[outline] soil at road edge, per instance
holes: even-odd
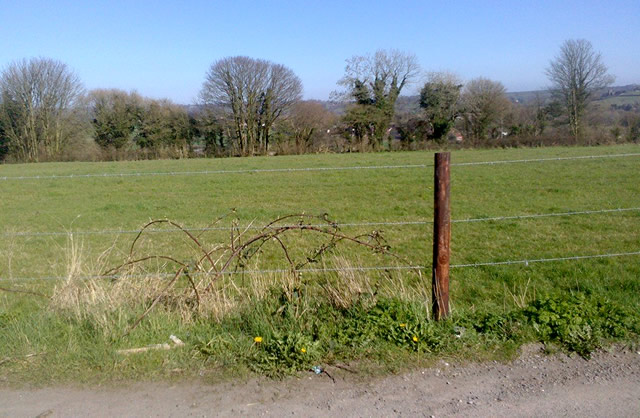
[[[503,417],[585,416],[640,417],[640,352],[616,349],[609,352],[596,353],[590,361],[560,354],[551,356],[542,355],[539,346],[528,346],[517,360],[508,364],[488,363],[459,366],[441,361],[436,368],[423,369],[399,375],[367,380],[339,369],[329,368],[335,383],[326,375],[301,374],[299,378],[276,381],[265,379],[209,385],[198,383],[154,383],[148,384],[134,383],[124,388],[87,388],[50,387],[41,389],[14,389],[0,388],[0,417],[123,416],[150,416],[154,417],[185,416],[334,416],[338,417],[383,416],[480,416]]]

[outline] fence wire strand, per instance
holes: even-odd
[[[226,276],[247,274],[252,275],[278,274],[291,273],[316,273],[350,271],[392,271],[423,270],[430,269],[430,266],[412,265],[405,265],[403,266],[362,266],[331,268],[308,268],[298,269],[294,271],[290,269],[266,269],[234,271],[226,271],[221,273]],[[482,262],[462,264],[451,264],[450,269],[461,268],[467,268],[491,266],[518,265],[528,265],[534,263],[583,260],[590,259],[599,259],[640,255],[640,251],[628,252],[588,255],[568,256],[564,257],[540,258],[486,262]],[[48,281],[55,280],[59,281],[69,279],[69,277],[59,276],[52,276],[48,277],[32,277],[0,278],[0,281]],[[124,276],[114,275],[96,275],[73,278],[77,280],[117,279]],[[174,273],[151,273],[144,275],[131,275],[123,277],[139,278],[140,277],[175,277]],[[192,276],[206,275],[208,273],[191,273]],[[214,272],[209,275],[215,275]]]
[[[454,264],[450,265],[450,268],[466,268],[471,267],[494,266],[509,265],[522,264],[527,265],[531,263],[553,262],[589,259],[607,258],[627,256],[640,255],[640,251],[628,252],[604,254],[592,255],[586,255],[562,257],[532,259],[512,260],[493,262],[485,262],[462,264]]]
[[[135,230],[108,230],[86,231],[63,231],[41,232],[7,232],[0,235],[7,236],[44,236],[67,235],[71,234],[80,235],[102,235],[138,234],[142,231],[137,229]],[[277,228],[299,226],[291,224],[265,226],[227,227],[186,228],[182,229],[173,228],[161,229],[145,229],[144,232],[159,233],[165,233],[182,232],[186,231],[191,232],[223,231],[240,230],[260,230],[268,228]],[[396,222],[362,222],[340,223],[308,224],[304,225],[311,227],[330,227],[334,226],[341,227],[364,226],[392,226],[415,225],[424,225],[434,223],[431,221],[398,221]]]
[[[115,173],[100,173],[53,175],[17,176],[0,176],[0,180],[8,181],[11,180],[40,180],[63,179],[98,178],[131,177],[160,176],[178,176],[224,174],[269,173],[288,172],[338,171],[357,170],[398,169],[407,169],[433,167],[433,164],[407,164],[403,165],[384,165],[362,166],[327,167],[280,168],[260,169],[213,170],[191,171],[149,172]],[[452,163],[451,166],[468,166],[544,162],[610,158],[618,158],[640,156],[640,153],[626,153],[624,154],[611,154],[565,157],[557,157],[530,159],[505,160],[470,162]]]
[[[58,179],[87,178],[133,177],[156,176],[200,175],[223,174],[271,173],[286,172],[334,171],[359,170],[392,169],[421,168],[432,166],[425,164],[416,164],[414,165],[387,165],[365,166],[325,167],[284,168],[262,169],[213,170],[191,171],[159,172],[108,173],[82,174],[56,175],[18,176],[8,176],[0,177],[0,180],[35,180]]]
[[[572,216],[577,215],[583,215],[598,214],[619,212],[636,211],[640,210],[640,207],[633,207],[631,208],[618,208],[594,210],[574,211],[537,214],[530,214],[507,216],[490,217],[480,218],[474,218],[454,220],[450,221],[453,223],[467,223],[489,221],[514,220],[523,219],[530,219],[550,217]]]
[[[524,163],[545,162],[556,161],[579,160],[589,159],[612,158],[618,158],[627,157],[640,156],[640,153],[626,153],[624,154],[609,154],[597,155],[583,156],[561,157],[555,157],[531,159],[504,160],[473,162],[451,163],[450,166],[465,166],[488,165],[508,164],[517,163]]]
[[[640,207],[632,207],[630,208],[618,208],[594,210],[575,211],[504,216],[458,219],[451,220],[451,223],[468,223],[509,220],[532,219],[539,218],[584,215],[611,213],[619,212],[640,211]],[[49,236],[88,235],[115,235],[136,234],[142,231],[139,229],[132,230],[118,229],[109,230],[50,231],[41,232],[35,231],[3,232],[0,236],[12,237]],[[307,225],[313,227],[325,227],[329,226],[346,227],[371,226],[396,226],[419,225],[428,225],[433,224],[433,221],[417,221],[404,221],[356,222],[324,224],[313,224]],[[159,229],[146,229],[145,232],[156,233],[169,233],[186,231],[191,232],[224,231],[229,231],[233,229],[232,227],[207,227],[205,228],[189,228],[179,229],[175,228]],[[237,227],[241,230],[261,230],[267,228],[264,226],[250,226],[246,227]],[[295,225],[275,225],[270,228],[289,227]]]

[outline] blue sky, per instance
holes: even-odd
[[[564,40],[586,38],[600,52],[618,84],[640,83],[640,1],[445,1],[198,1],[56,1],[0,0],[0,67],[16,60],[36,56],[50,57],[64,62],[77,73],[87,88],[120,88],[156,98],[167,97],[178,103],[194,103],[208,67],[217,59],[238,54],[267,59],[290,67],[304,82],[305,98],[326,99],[343,73],[346,58],[383,48],[394,48],[415,53],[425,71],[451,70],[466,80],[481,76],[502,82],[509,91],[532,90],[548,86],[544,71]]]

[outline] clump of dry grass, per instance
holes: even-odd
[[[108,328],[110,324],[110,314],[130,308],[144,299],[146,294],[152,293],[159,287],[157,278],[155,279],[151,276],[140,277],[135,280],[124,280],[112,281],[100,276],[106,260],[115,247],[111,247],[105,251],[92,263],[85,259],[82,241],[78,241],[71,232],[67,237],[66,256],[66,277],[63,282],[55,286],[50,302],[50,306],[53,310],[65,312],[79,319],[88,319],[100,326]]]
[[[521,309],[523,309],[532,301],[536,299],[536,290],[534,285],[530,290],[531,278],[529,277],[525,283],[514,283],[512,290],[507,287],[506,283],[504,284],[505,300],[504,304],[506,309],[506,298],[507,293],[511,298],[515,306]]]
[[[334,279],[326,282],[322,287],[324,295],[331,305],[339,309],[348,309],[358,303],[368,306],[375,304],[380,297],[392,298],[404,301],[414,301],[419,300],[424,301],[425,310],[429,313],[430,303],[430,284],[424,280],[421,270],[414,270],[410,275],[402,274],[397,271],[383,271],[381,275],[376,278],[369,272],[354,269],[352,264],[345,256],[335,256],[333,260],[333,266],[336,270]]]
[[[326,297],[331,305],[339,309],[348,309],[357,303],[367,300],[373,301],[377,295],[378,291],[377,285],[369,274],[365,274],[361,271],[351,269],[352,265],[345,257],[336,256],[333,261],[333,265],[336,269],[335,280],[328,280],[322,287]]]
[[[0,249],[0,273],[3,277],[12,278],[13,276],[13,265],[15,256],[21,252],[23,252],[24,244],[20,245],[16,237],[13,233],[18,231],[9,229],[6,233],[6,237],[3,238],[4,244]]]
[[[115,245],[106,250],[95,263],[88,263],[84,256],[83,243],[69,233],[66,250],[67,279],[54,287],[50,303],[52,309],[64,312],[80,319],[89,319],[94,323],[106,329],[110,328],[113,317],[126,317],[142,310],[159,297],[160,305],[180,316],[182,321],[188,322],[197,317],[206,317],[218,322],[242,306],[266,298],[275,286],[290,294],[298,279],[292,273],[261,275],[249,275],[241,280],[243,284],[238,283],[237,275],[222,275],[211,291],[202,293],[197,305],[190,287],[183,282],[167,288],[168,276],[162,273],[147,271],[141,268],[128,270],[117,277],[104,277],[99,274],[105,270],[105,261],[114,250]]]
[[[249,275],[242,280],[243,284],[237,282],[241,281],[230,275],[225,276],[217,282],[215,288],[205,294],[201,298],[198,308],[199,315],[205,316],[217,322],[221,322],[226,317],[236,311],[244,307],[261,301],[271,296],[272,289],[280,289],[287,297],[291,298],[296,285],[299,281],[296,275],[289,272],[277,274],[275,273],[263,275]]]

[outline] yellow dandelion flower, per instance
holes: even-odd
[[[302,347],[301,350],[302,353],[306,353],[307,349],[306,351],[306,348]]]
[[[254,342],[257,343],[261,343],[263,340],[264,339],[260,336],[256,336],[255,338],[254,336]]]
[[[418,342],[418,337],[417,336],[413,336],[413,338],[412,338],[414,342]]]
[[[406,323],[402,323],[399,325],[401,328],[405,328],[406,327]]]

